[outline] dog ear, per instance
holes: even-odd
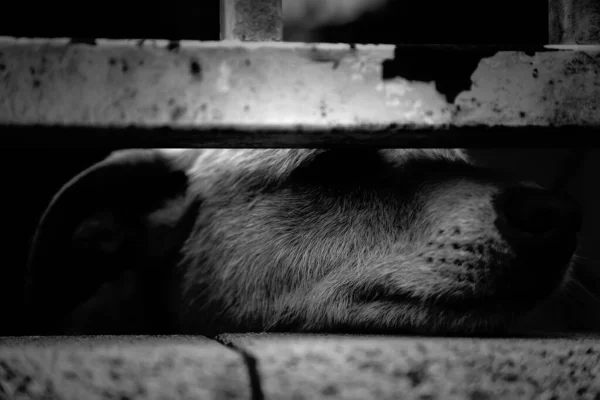
[[[67,183],[53,199],[43,216],[34,237],[28,265],[25,295],[32,334],[91,333],[99,334],[120,333],[143,333],[148,330],[156,330],[168,315],[169,280],[173,278],[181,247],[192,229],[200,204],[188,193],[188,177],[183,163],[166,153],[155,150],[128,150],[113,153],[110,157],[86,170]]]

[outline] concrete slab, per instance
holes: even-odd
[[[600,342],[597,337],[530,339],[500,339],[422,338],[371,336],[276,335],[263,334],[232,335],[219,336],[221,342],[242,349],[255,357],[265,399],[418,399],[422,400],[451,399],[485,400],[490,399],[600,399]]]
[[[217,127],[275,127],[287,129],[292,137],[295,129],[315,127],[323,129],[397,126],[418,129],[437,127],[498,126],[600,126],[600,46],[541,46],[521,49],[514,47],[311,44],[297,43],[223,41],[219,42],[120,41],[98,40],[94,44],[72,43],[67,39],[15,39],[0,37],[0,124],[51,124],[85,126],[197,127],[210,125]]]
[[[170,399],[234,399],[245,400],[251,398],[249,378],[243,358],[237,353],[211,340],[200,337],[182,337],[56,337],[0,338],[0,398],[15,399]]]

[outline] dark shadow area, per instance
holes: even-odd
[[[384,7],[375,11],[366,13],[356,21],[334,26],[326,26],[317,30],[316,35],[320,41],[351,43],[387,43],[391,44],[402,43],[429,44],[494,44],[517,43],[540,44],[548,42],[548,6],[546,0],[535,0],[527,2],[515,0],[509,0],[495,3],[463,1],[437,1],[391,1]]]
[[[30,245],[35,228],[45,209],[58,189],[83,169],[104,158],[108,154],[108,150],[46,149],[39,148],[35,149],[0,149],[0,163],[2,172],[3,192],[0,208],[3,212],[2,228],[4,232],[2,236],[3,244],[2,279],[0,279],[0,302],[3,306],[3,321],[0,325],[0,336],[20,334],[27,320],[27,315],[22,315],[21,310],[23,303],[24,273]],[[57,291],[65,288],[56,288]]]
[[[4,17],[0,29],[0,36],[35,37],[74,37],[84,41],[88,38],[198,40],[219,40],[219,0],[208,0],[193,4],[188,2],[170,2],[157,5],[128,2],[109,2],[71,3],[62,1],[32,3],[26,2],[13,2],[4,13]]]

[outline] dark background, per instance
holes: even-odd
[[[547,43],[547,0],[523,0],[464,2],[442,0],[430,1],[416,0],[412,1],[392,1],[388,7],[343,25],[321,27],[313,37],[323,42],[370,43],[462,43],[485,44],[514,43]],[[195,2],[169,2],[152,4],[81,2],[74,6],[64,2],[47,2],[43,4],[24,2],[3,7],[0,25],[0,36],[99,38],[141,38],[219,40],[219,0],[203,0]],[[0,281],[0,303],[3,307],[0,322],[0,336],[21,334],[24,318],[21,308],[24,267],[30,242],[36,223],[52,197],[60,187],[81,170],[105,157],[109,150],[62,150],[34,148],[20,151],[0,149],[0,161],[2,185],[1,207],[2,215],[2,257]],[[300,28],[291,26],[286,31],[286,37],[296,34]]]
[[[548,33],[548,9],[547,0],[450,1],[446,0],[389,0],[385,6],[346,24],[320,27],[317,33],[317,41],[355,43],[439,43],[454,44],[547,43]],[[73,3],[52,1],[41,3],[21,2],[3,7],[0,36],[106,38],[153,38],[160,39],[219,40],[219,0],[204,0],[195,2],[160,2],[153,6],[149,3],[119,2],[85,2]],[[284,30],[285,39],[293,39],[299,26],[288,24]],[[305,18],[313,18],[309,13]]]

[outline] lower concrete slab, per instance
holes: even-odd
[[[449,399],[487,400],[492,399],[600,399],[600,340],[596,337],[552,338],[542,339],[501,339],[433,338],[367,336],[276,335],[264,334],[237,335],[227,334],[217,338],[223,343],[244,350],[256,358],[264,398],[269,400],[282,399],[418,399],[422,400]]]
[[[211,340],[200,337],[108,337],[56,337],[0,338],[0,399],[132,399],[251,399],[249,377],[243,358],[237,353]]]

